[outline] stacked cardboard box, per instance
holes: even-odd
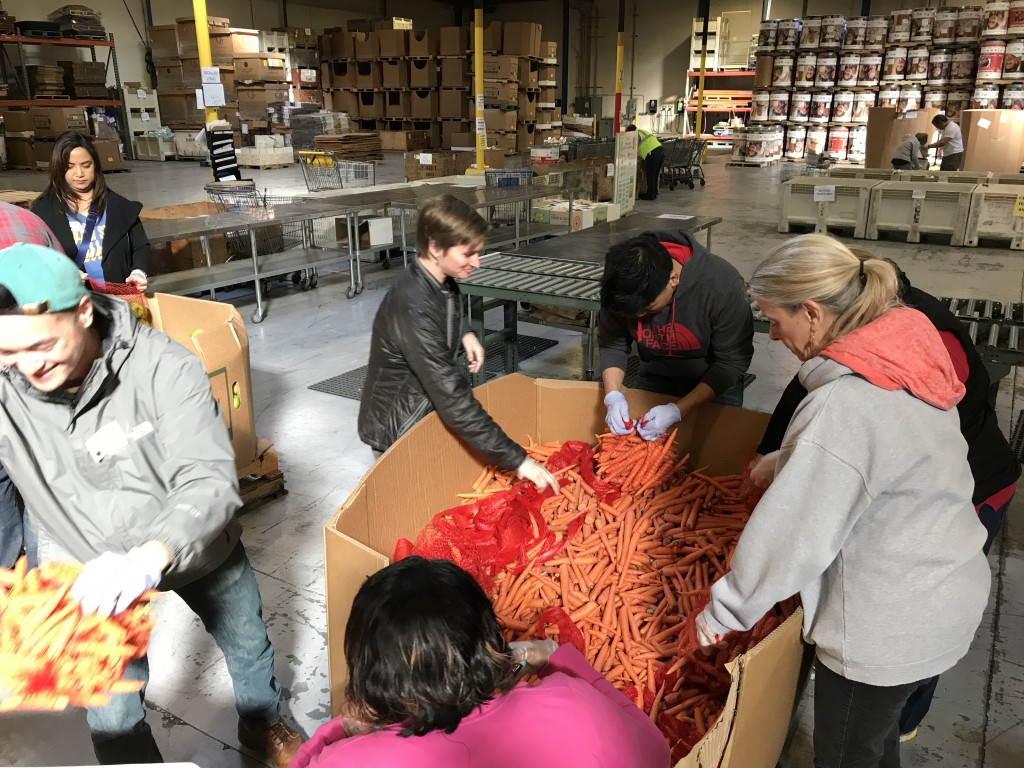
[[[323,85],[321,79],[321,59],[318,42],[318,37],[311,28],[289,28],[285,31],[288,37],[288,65],[290,69],[291,99],[292,103],[324,106]]]
[[[7,168],[12,169],[35,169],[34,146],[34,124],[29,110],[14,110],[6,109],[0,112],[4,127],[7,158]]]
[[[202,88],[202,70],[199,60],[195,21],[192,17],[178,18],[175,24],[149,27],[149,35],[156,73],[156,86],[161,122],[172,129],[188,131],[198,129],[205,125],[205,111],[199,107],[195,90]],[[243,50],[247,42],[251,45],[251,38],[245,34],[248,30],[232,30],[228,18],[209,16],[207,20],[212,62],[221,72],[221,80],[225,90],[225,106],[218,108],[223,116],[237,112],[233,62],[236,46]]]
[[[86,100],[91,99],[105,99],[109,97],[106,85],[106,62],[67,61],[63,60],[57,62],[63,71],[63,79],[64,91],[74,99]]]
[[[473,82],[470,72],[469,52],[472,46],[471,33],[467,27],[441,27],[438,33],[438,59],[437,82],[440,88],[438,92],[438,115],[440,119],[441,137],[440,146],[446,149],[456,148],[455,138],[461,134],[472,133],[471,120],[475,114],[472,98],[473,94]],[[457,147],[464,150],[468,147]]]
[[[358,119],[359,96],[356,91],[356,81],[355,40],[352,32],[340,27],[325,29],[318,39],[318,45],[321,64],[321,83],[325,108],[329,111],[347,114],[352,122]]]

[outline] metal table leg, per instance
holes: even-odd
[[[584,381],[590,381],[594,380],[596,371],[598,354],[597,331],[597,325],[598,311],[594,310],[589,313],[588,324],[584,353]]]
[[[468,317],[470,325],[482,345],[485,345],[485,337],[486,331],[484,321],[484,299],[480,296],[468,296]],[[482,367],[479,372],[469,374],[470,383],[473,388],[486,382],[486,369]]]
[[[350,286],[346,294],[347,298],[352,299],[356,294],[356,265],[357,256],[354,248],[353,219],[352,214],[346,214],[346,219],[350,275]]]
[[[398,208],[401,225],[400,226],[402,249],[403,267],[408,268],[407,243],[406,222],[405,209]]]
[[[251,317],[252,321],[257,324],[262,322],[265,316],[260,280],[260,275],[258,257],[256,232],[255,228],[250,228],[249,233],[251,250],[254,272],[254,284],[256,296],[257,306]]]
[[[709,252],[712,250],[712,226],[708,226],[706,230],[706,246]]]
[[[517,330],[518,319],[517,314],[517,301],[505,301],[503,305],[504,325],[504,373],[516,373],[519,369],[519,360]]]
[[[206,235],[202,235],[200,239],[201,246],[208,268],[212,268],[212,260],[209,242],[209,237]],[[216,300],[216,293],[215,289],[210,289],[210,300]]]
[[[362,293],[363,289],[363,284],[361,272],[361,268],[362,264],[359,237],[359,214],[357,211],[354,215],[353,231],[355,247],[355,274],[356,278],[355,289],[355,294],[358,295]]]

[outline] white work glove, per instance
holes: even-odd
[[[780,452],[775,451],[770,453],[756,458],[752,461],[750,469],[750,479],[754,486],[760,490],[764,490],[768,488],[774,479]]]
[[[630,434],[634,428],[634,424],[630,418],[627,400],[621,391],[610,391],[604,398],[604,403],[607,407],[605,422],[610,432],[620,436]]]
[[[139,292],[145,293],[148,287],[148,277],[144,272],[138,269],[134,269],[126,279],[125,282],[136,287]]]
[[[560,489],[558,481],[548,470],[529,457],[527,457],[516,471],[517,476],[521,479],[532,482],[540,492],[549,487],[553,493],[558,494]]]
[[[676,423],[680,421],[681,417],[679,409],[675,403],[656,406],[649,410],[640,421],[636,431],[644,440],[651,441],[660,437],[664,434]]]
[[[71,595],[81,606],[83,613],[96,613],[102,616],[118,615],[127,609],[138,597],[159,584],[162,576],[161,564],[153,562],[152,554],[140,548],[134,548],[126,554],[107,552],[85,563],[81,573],[72,586]]]
[[[510,650],[514,661],[523,662],[525,671],[529,674],[537,674],[548,662],[551,656],[559,647],[556,641],[552,639],[537,641],[518,641],[509,643]]]
[[[709,627],[702,611],[695,619],[695,626],[696,634],[699,645],[703,648],[710,647],[721,643],[724,638],[716,633]]]

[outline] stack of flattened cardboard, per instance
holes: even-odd
[[[316,136],[314,140],[315,149],[333,152],[340,159],[360,161],[366,161],[382,159],[382,153],[380,135],[375,131],[368,131],[339,134],[325,134]]]

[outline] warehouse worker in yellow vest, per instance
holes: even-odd
[[[636,125],[629,125],[625,130],[630,131],[637,131],[639,135],[638,157],[644,161],[647,181],[647,192],[637,195],[641,200],[653,200],[657,199],[659,175],[665,158],[665,151],[658,139],[650,132],[638,129]]]

